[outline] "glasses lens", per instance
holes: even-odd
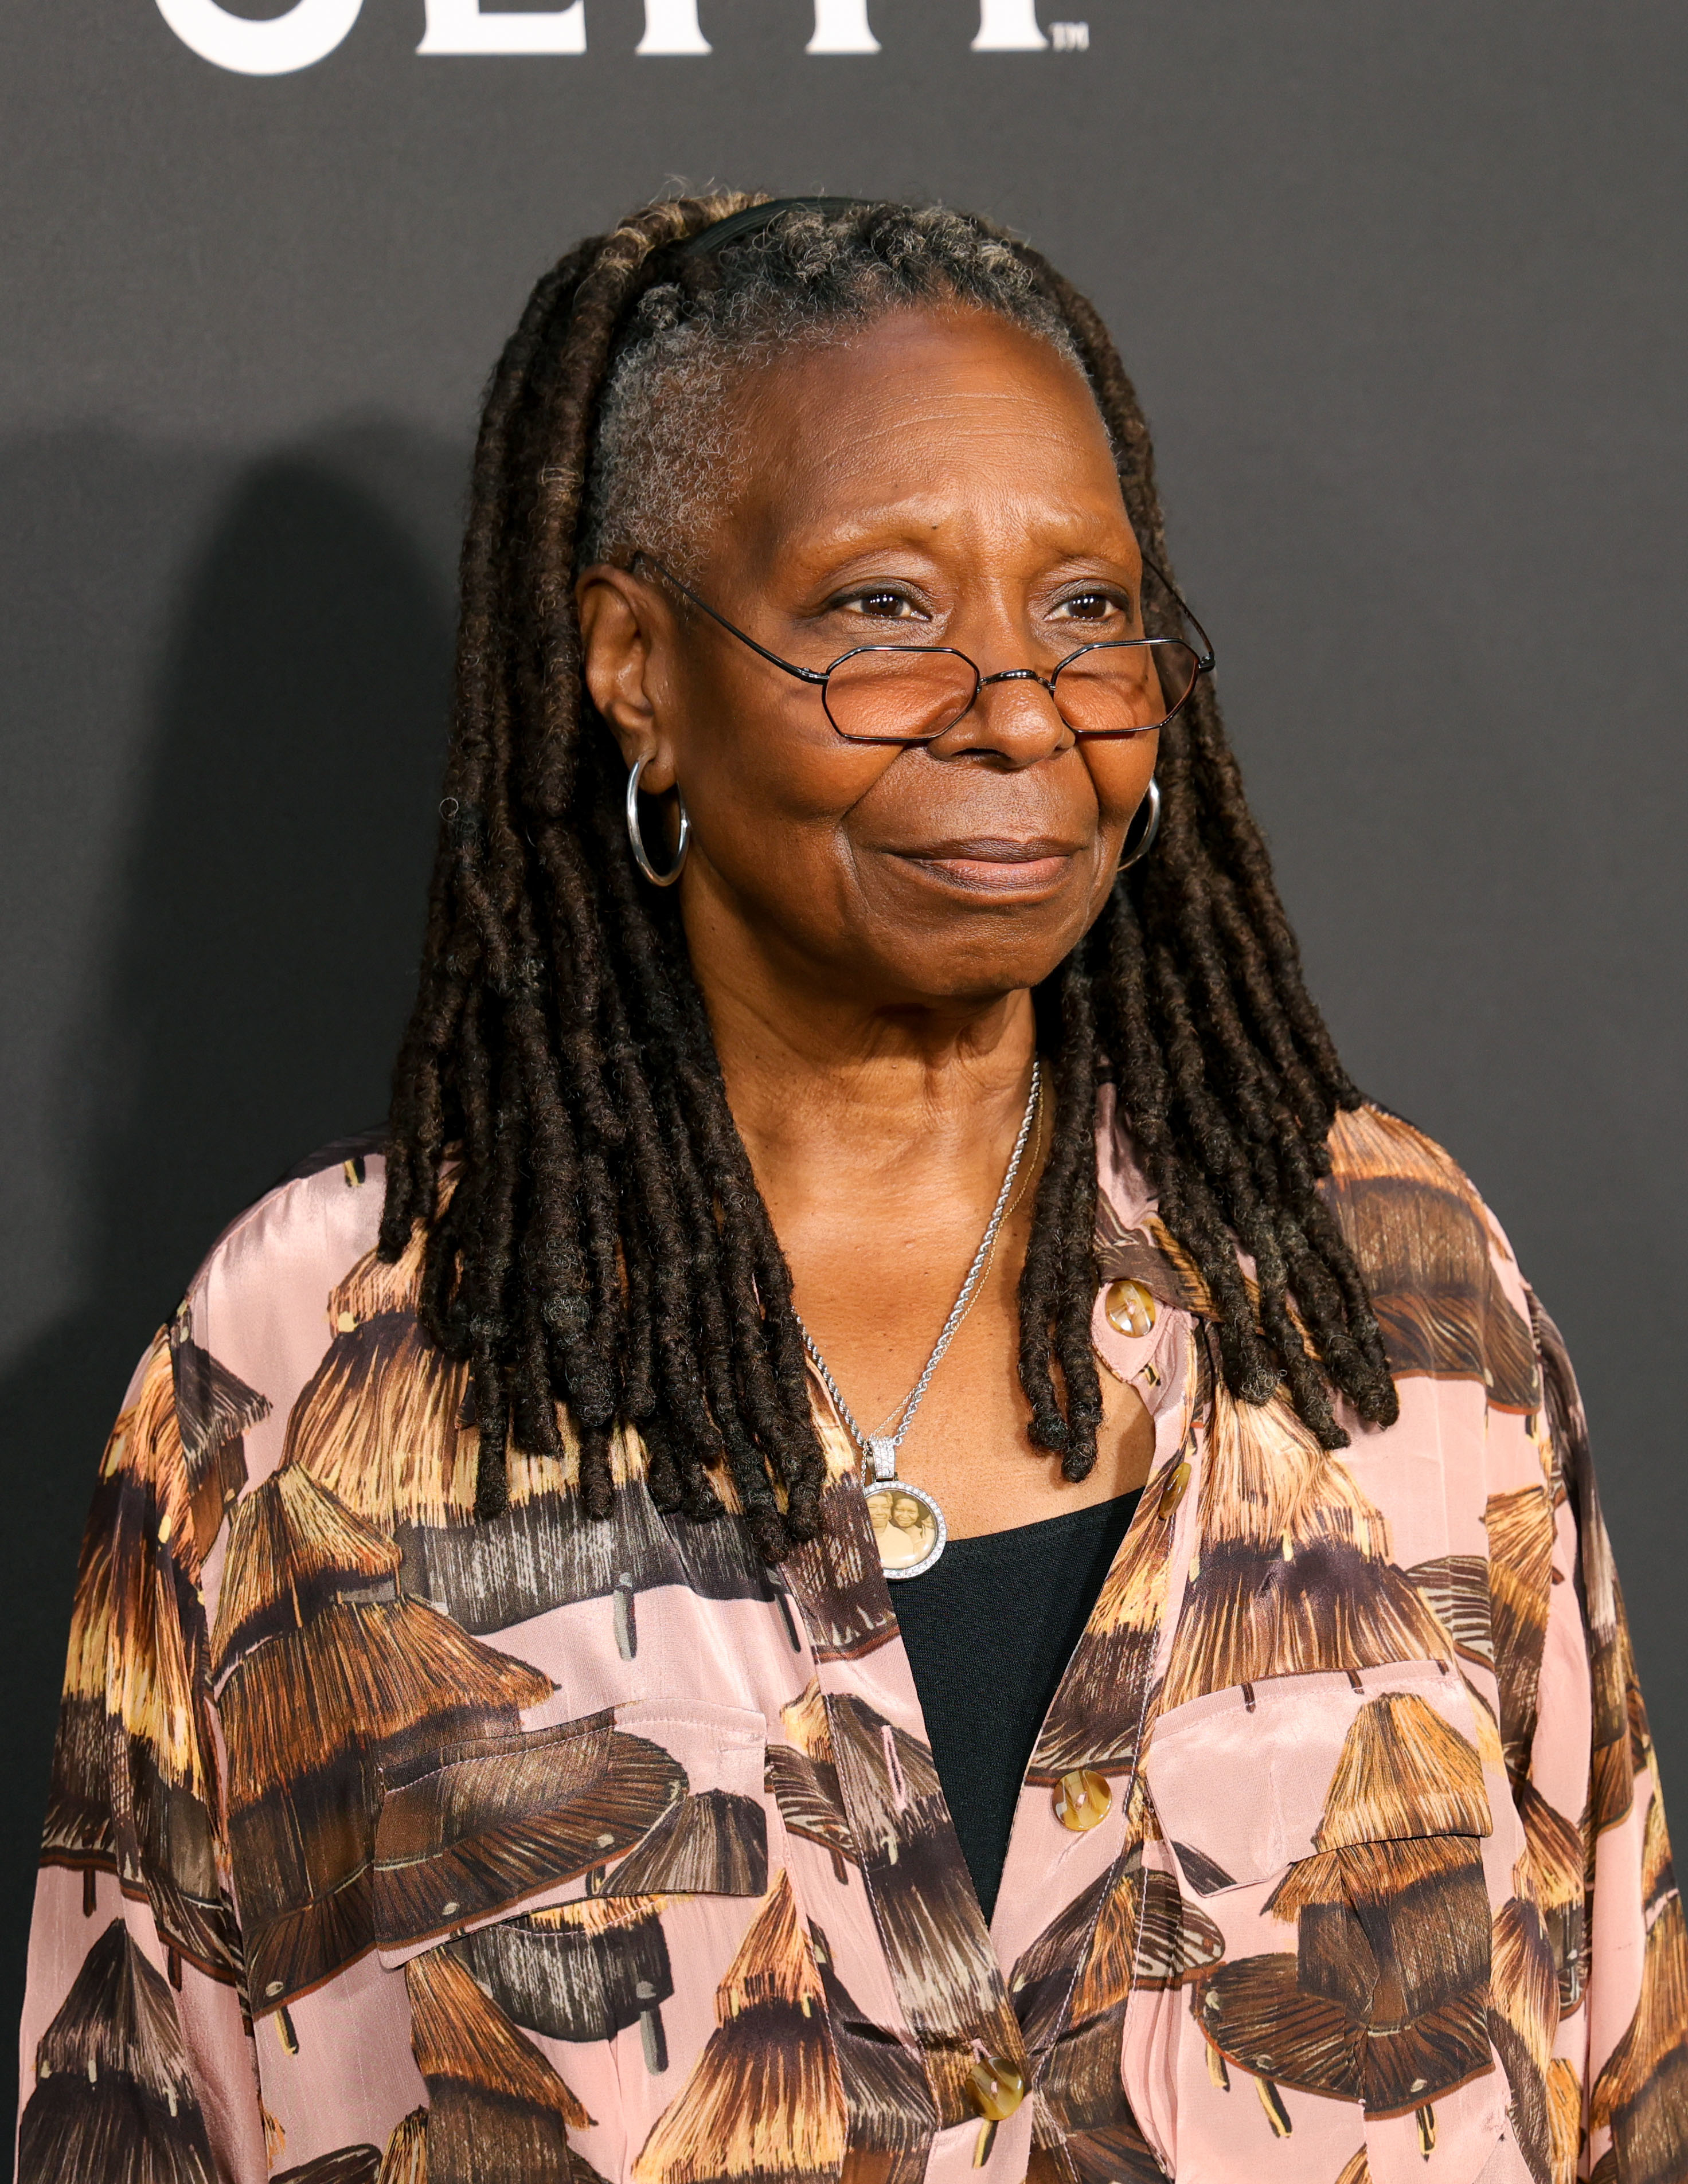
[[[852,654],[831,670],[825,692],[826,710],[836,731],[852,739],[909,742],[928,740],[942,733],[966,712],[976,693],[976,677],[971,664],[955,652],[912,648],[870,648]]]
[[[1161,725],[1185,702],[1196,680],[1200,658],[1193,648],[1179,640],[1155,639],[1092,647],[1061,666],[1055,679],[1054,695],[1058,708],[1070,727],[1081,734],[1115,735],[1139,733]]]

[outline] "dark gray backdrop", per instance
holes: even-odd
[[[701,0],[708,57],[637,58],[642,0],[589,0],[584,57],[419,58],[423,0],[369,0],[344,45],[316,67],[270,79],[225,72],[187,50],[148,0],[17,14],[4,32],[0,381],[0,883],[4,905],[3,1449],[4,1788],[0,1793],[0,1959],[12,2018],[78,1529],[103,1434],[133,1361],[224,1220],[314,1144],[378,1116],[416,940],[442,734],[455,538],[478,388],[533,279],[564,246],[677,177],[792,191],[946,196],[1018,225],[1097,296],[1123,346],[1156,431],[1179,570],[1219,649],[1221,688],[1318,992],[1360,1081],[1447,1142],[1489,1195],[1579,1359],[1668,1778],[1688,1786],[1681,1426],[1685,756],[1684,109],[1688,18],[1679,5],[1473,0],[1040,0],[1042,20],[1087,20],[1088,50],[971,53],[979,0],[870,0],[879,54],[810,57],[811,0]]]

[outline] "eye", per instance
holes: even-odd
[[[1073,593],[1057,603],[1052,610],[1052,618],[1098,624],[1117,616],[1128,623],[1132,620],[1132,610],[1128,598],[1098,588]]]
[[[833,602],[833,610],[872,620],[903,621],[920,617],[921,610],[908,593],[889,586],[879,586],[841,597]]]

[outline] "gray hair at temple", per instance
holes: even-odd
[[[577,565],[624,560],[638,547],[685,566],[700,526],[729,498],[748,448],[733,422],[731,398],[750,370],[793,348],[823,346],[899,309],[947,304],[993,313],[1046,341],[1083,374],[1084,366],[1066,323],[1007,235],[985,220],[939,206],[796,203],[767,224],[680,260],[674,277],[647,290],[631,315],[600,403]]]

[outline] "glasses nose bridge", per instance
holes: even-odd
[[[1054,672],[1045,675],[1030,666],[998,671],[990,675],[978,674],[978,689],[980,693],[993,685],[1018,681],[1030,681],[1037,683],[1053,696],[1054,683]]]
[[[1070,729],[1054,699],[1054,676],[1026,666],[983,674],[970,659],[976,680],[973,699],[947,733],[971,722],[976,724],[974,736],[992,734],[985,694],[994,687],[1004,684],[1032,683],[1049,699],[1049,716],[1039,724],[1040,734],[1070,735]],[[1017,739],[1024,738],[1029,723],[1022,708],[1016,707],[1003,727]],[[1001,734],[1003,727],[993,732]]]

